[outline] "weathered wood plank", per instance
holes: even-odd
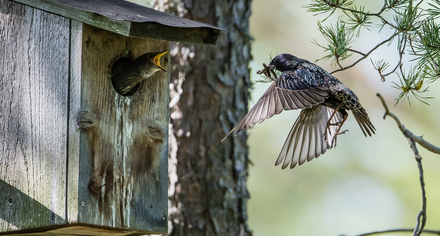
[[[67,223],[74,223],[78,222],[78,209],[80,206],[78,195],[80,167],[81,165],[79,157],[80,153],[80,131],[77,126],[76,121],[76,117],[81,108],[81,78],[82,56],[82,50],[83,36],[82,31],[83,23],[72,20],[70,31],[71,29],[70,64],[69,103],[68,136],[68,155],[67,200],[66,208],[67,206]]]
[[[194,43],[198,43],[216,45],[220,29],[210,25],[182,18],[145,7],[137,5],[133,3],[121,0],[86,0],[80,1],[58,0],[13,0],[21,3],[75,20],[112,32],[131,37],[135,37]]]
[[[6,0],[0,0],[0,145],[0,232],[65,224],[65,185],[67,125],[66,120],[67,109],[69,37],[69,20],[65,18],[37,10]]]
[[[151,51],[161,51],[169,49],[169,42],[137,39],[128,38],[84,24],[82,28],[81,79],[81,107],[76,119],[80,124],[80,133],[79,174],[70,175],[69,167],[69,178],[78,176],[78,214],[77,223],[82,223],[149,232],[167,232],[167,190],[168,184],[167,171],[168,99],[168,75],[163,72],[159,72],[139,85],[138,91],[134,95],[125,97],[116,93],[112,86],[110,78],[110,69],[112,60],[126,50],[131,51],[135,57]],[[168,61],[163,64],[168,67]]]
[[[130,109],[125,120],[130,119],[138,122],[133,122],[132,133],[130,139],[133,147],[130,151],[133,158],[130,162],[132,168],[133,174],[138,180],[136,187],[143,190],[134,192],[136,200],[133,205],[137,207],[140,212],[131,211],[131,216],[137,220],[133,224],[142,226],[143,222],[149,222],[153,226],[150,230],[160,232],[167,232],[168,212],[168,136],[169,114],[169,73],[159,71],[152,77],[141,83],[138,92],[132,97]],[[170,42],[139,39],[133,38],[127,38],[127,49],[133,52],[134,56],[137,57],[147,52],[158,52],[170,49]],[[170,71],[169,58],[169,54],[165,55],[162,63],[167,70]]]

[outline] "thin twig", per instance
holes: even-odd
[[[369,52],[365,54],[355,62],[352,64],[346,67],[341,68],[333,71],[329,74],[331,74],[348,69],[354,66],[361,61],[367,58],[371,53],[384,44],[390,41],[397,35],[398,35],[398,32],[395,32],[391,37],[383,41],[370,50]],[[362,55],[362,53],[359,53],[358,51],[358,53]],[[353,51],[352,49],[351,51]]]
[[[366,54],[356,50],[352,49],[348,48],[350,49],[347,49],[347,51],[351,51],[352,52],[357,53],[363,56],[366,56]]]
[[[405,76],[402,70],[403,62],[402,64],[403,58],[403,56],[406,43],[405,42],[403,49],[402,46],[403,43],[404,39],[403,37],[399,45],[399,60],[396,66],[393,70],[388,73],[383,75],[383,79],[393,73],[399,68],[400,68],[401,73],[404,78]]]
[[[405,136],[406,137],[411,137],[415,142],[419,144],[427,150],[433,153],[438,154],[440,155],[440,148],[430,143],[422,138],[422,136],[418,136],[413,133],[404,127],[401,123],[398,117],[394,114],[390,112],[388,107],[385,102],[385,101],[382,96],[378,93],[377,95],[380,99],[385,109],[384,120],[387,115],[391,117],[396,121],[397,125],[400,130]]]
[[[385,109],[385,113],[383,119],[387,116],[391,116],[397,124],[403,135],[407,138],[411,148],[412,149],[416,160],[418,164],[419,174],[420,183],[422,192],[422,210],[418,213],[417,218],[417,223],[413,233],[414,236],[419,236],[422,232],[426,223],[426,208],[427,202],[425,188],[423,169],[421,161],[422,159],[418,151],[415,140],[413,137],[414,136],[421,139],[421,138],[416,136],[410,131],[405,128],[401,123],[397,116],[389,111],[389,109],[385,101],[381,95],[378,92],[377,95],[380,99]],[[427,143],[433,146],[433,145],[425,141]]]
[[[417,56],[419,56],[421,55],[417,53],[414,48],[412,41],[413,41],[411,35],[408,40],[412,53]]]
[[[404,34],[400,43],[400,47],[401,51],[400,49],[399,54],[400,59],[399,60],[399,65],[400,63],[399,69],[403,79],[406,81],[405,75],[403,71],[403,65],[402,61],[404,52],[406,47],[406,36],[407,38],[406,34]],[[403,44],[403,48],[402,46]]]
[[[385,24],[389,25],[394,28],[395,28],[394,25],[393,25],[390,23],[382,16],[381,15],[385,10],[390,8],[391,7],[386,7],[386,5],[385,3],[383,8],[377,13],[366,13],[362,11],[356,10],[351,8],[347,8],[336,5],[331,5],[329,6],[334,7],[340,9],[344,11],[347,11],[360,14],[363,14],[367,16],[375,16],[381,19]]]
[[[413,232],[414,230],[415,229],[407,228],[397,228],[395,229],[391,229],[375,231],[360,234],[354,235],[351,236],[368,236],[372,235],[388,233],[401,232]],[[425,230],[427,229],[423,230],[423,233],[426,233],[440,235],[440,230]],[[349,236],[347,235],[338,235],[341,236]]]
[[[417,218],[417,223],[413,233],[414,236],[417,236],[421,234],[424,227],[426,223],[426,202],[427,202],[426,198],[425,185],[423,177],[423,169],[421,160],[422,160],[421,156],[419,154],[416,144],[412,138],[411,137],[407,137],[409,143],[411,148],[412,149],[415,156],[415,158],[418,164],[419,174],[420,183],[422,192],[422,210],[418,213]]]
[[[420,6],[419,5],[425,0],[421,0],[416,6],[416,8]]]
[[[395,72],[399,67],[400,65],[401,67],[401,60],[403,59],[400,59],[395,68],[390,72],[386,74],[380,76],[384,79],[382,80],[385,81],[385,80],[384,78]],[[400,58],[402,58],[401,56]]]
[[[338,65],[342,70],[343,66],[340,64],[339,57],[336,57],[336,61]]]

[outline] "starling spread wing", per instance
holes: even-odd
[[[235,129],[237,133],[242,131],[264,121],[266,119],[270,118],[274,115],[280,113],[284,110],[288,110],[308,108],[321,103],[327,98],[329,97],[329,89],[322,85],[317,85],[312,78],[305,79],[305,74],[311,74],[309,73],[304,73],[305,69],[300,69],[293,71],[285,71],[277,80],[272,83],[268,89],[247,114],[238,124]]]
[[[327,107],[322,105],[318,105],[310,108],[303,109],[293,126],[283,146],[275,165],[278,165],[283,162],[282,169],[285,169],[290,163],[290,168],[294,168],[297,164],[302,165],[306,160],[310,161],[314,158],[324,154],[326,150],[331,148],[334,137],[339,126],[337,125],[331,125],[329,129],[326,130],[327,122],[335,111],[333,108]],[[333,117],[329,124],[336,124],[341,123],[344,117],[342,113],[338,111]]]

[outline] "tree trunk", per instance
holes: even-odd
[[[170,235],[252,235],[247,225],[247,201],[249,197],[246,187],[248,171],[248,148],[246,143],[247,135],[230,136],[222,144],[221,140],[246,113],[251,83],[249,78],[250,46],[251,37],[249,33],[250,0],[222,0],[186,1],[170,0],[164,3],[158,0],[156,7],[167,12],[229,30],[220,33],[217,47],[191,44],[175,43],[171,44],[172,68],[171,74],[170,131],[170,187],[169,191],[170,203],[169,209]]]

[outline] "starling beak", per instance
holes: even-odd
[[[114,87],[117,92],[123,95],[128,95],[131,90],[143,80],[148,78],[152,76],[156,72],[161,70],[166,72],[165,68],[160,64],[160,60],[162,56],[166,54],[169,51],[165,51],[161,52],[147,53],[142,55],[135,60],[134,61],[127,57],[121,58],[114,63],[111,73],[112,73],[112,83]]]
[[[275,165],[282,164],[282,169],[288,167],[293,168],[317,157],[336,145],[337,135],[346,133],[340,129],[348,116],[347,110],[351,110],[363,133],[370,136],[375,133],[375,128],[371,122],[365,110],[361,105],[358,98],[352,91],[336,78],[320,67],[308,61],[289,54],[280,54],[274,58],[268,66],[264,64],[264,68],[256,73],[263,74],[274,80],[268,89],[239,123],[228,135],[235,130],[237,134],[285,110],[303,109],[295,122],[283,146]],[[274,70],[283,72],[277,79]]]
[[[168,50],[163,52],[162,52],[155,55],[153,59],[153,61],[154,65],[155,65],[162,70],[166,72],[165,68],[162,66],[161,66],[160,62],[160,58],[168,52]]]

